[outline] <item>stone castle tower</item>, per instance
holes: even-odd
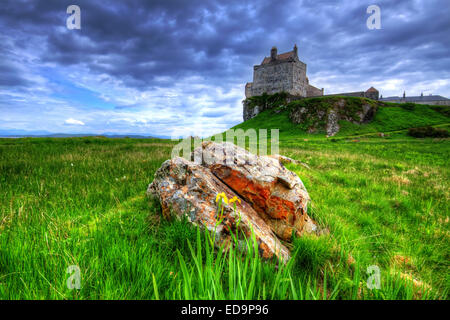
[[[306,73],[306,64],[298,59],[298,49],[296,44],[292,51],[280,54],[277,53],[277,48],[273,46],[270,52],[270,57],[265,57],[260,65],[254,65],[253,82],[246,84],[245,91],[246,98],[261,95],[264,93],[271,94],[284,91],[294,96],[307,97],[323,95],[323,90],[310,85]]]

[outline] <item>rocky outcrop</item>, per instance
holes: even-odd
[[[253,106],[249,103],[245,101],[243,103],[243,120],[246,121],[257,116],[260,112],[260,107],[256,105],[254,106]]]
[[[284,92],[280,92],[270,95],[265,93],[260,96],[253,96],[248,98],[243,101],[243,117],[244,121],[246,121],[257,116],[260,113],[268,109],[272,109],[277,108],[284,106],[292,100],[292,96]]]
[[[309,133],[315,133],[325,131],[328,136],[334,136],[339,132],[340,128],[339,122],[342,120],[354,123],[359,125],[371,122],[375,115],[379,105],[383,104],[382,102],[370,99],[364,98],[364,92],[361,92],[362,95],[357,97],[352,95],[357,93],[349,93],[348,96],[336,96],[336,95],[306,98],[278,94],[270,95],[253,96],[243,101],[243,117],[245,121],[255,117],[260,113],[266,110],[272,110],[274,116],[278,113],[288,110],[291,122],[295,124],[300,124],[300,128]],[[373,94],[377,94],[375,88]]]
[[[340,127],[338,121],[339,121],[339,117],[337,112],[335,109],[331,109],[328,111],[326,127],[326,132],[328,136],[332,136],[336,135],[339,131]]]
[[[296,124],[303,124],[309,133],[313,133],[324,129],[329,137],[338,134],[340,127],[338,122],[342,120],[351,122],[355,124],[361,124],[370,122],[373,118],[377,110],[377,102],[362,98],[349,98],[329,97],[327,100],[317,101],[313,99],[309,100],[297,101],[295,105],[291,108],[289,116],[291,121]]]
[[[148,192],[159,197],[163,210],[163,215],[169,218],[173,215],[179,217],[186,216],[192,223],[212,231],[216,236],[217,246],[231,243],[231,233],[237,231],[249,236],[253,230],[262,256],[266,258],[276,256],[285,261],[289,258],[289,252],[279,239],[290,241],[293,234],[300,236],[305,233],[317,232],[317,225],[307,214],[307,206],[310,198],[302,182],[298,176],[284,167],[278,158],[254,155],[230,143],[203,142],[201,146],[194,150],[191,161],[178,157],[165,161],[155,174],[154,180],[148,188]],[[235,212],[232,206],[225,206],[223,222],[218,217],[218,208],[215,197],[223,191],[228,198],[237,197]]]
[[[222,244],[226,246],[231,243],[231,232],[242,233],[249,236],[252,230],[258,243],[259,251],[262,257],[269,258],[276,256],[286,262],[289,258],[289,253],[285,246],[279,241],[270,228],[261,218],[249,204],[244,201],[236,201],[236,213],[231,206],[224,206],[223,216],[219,217],[216,200],[217,194],[224,192],[228,199],[239,196],[206,168],[180,157],[169,160],[165,161],[155,174],[155,178],[148,188],[147,192],[157,196],[161,203],[163,215],[167,218],[174,216],[179,218],[186,216],[191,223],[214,233],[215,244],[218,248]]]

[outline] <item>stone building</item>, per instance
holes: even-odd
[[[402,97],[396,96],[388,97],[384,98],[380,98],[380,101],[398,103],[413,103],[417,104],[438,105],[445,105],[450,106],[450,99],[447,98],[439,95],[423,95],[423,93],[419,96],[406,96],[406,93],[404,92]]]
[[[254,65],[253,82],[245,84],[245,94],[246,98],[262,95],[263,93],[272,94],[279,92],[286,92],[293,96],[303,97],[322,96],[324,88],[319,89],[309,84],[309,80],[306,75],[307,65],[298,59],[298,47],[295,45],[292,51],[280,54],[277,53],[277,47],[271,49],[270,57],[265,57],[260,65]]]

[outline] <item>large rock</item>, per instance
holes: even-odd
[[[232,244],[230,232],[243,232],[246,236],[250,236],[252,228],[257,241],[261,257],[270,258],[275,255],[283,261],[289,260],[289,252],[283,244],[279,241],[270,228],[246,201],[236,202],[236,210],[241,215],[237,215],[231,206],[225,206],[223,222],[218,223],[218,206],[216,202],[217,194],[224,192],[228,198],[239,197],[236,193],[227,186],[208,169],[203,166],[179,157],[165,161],[155,174],[155,178],[148,188],[148,192],[157,196],[161,203],[164,216],[168,218],[173,215],[179,217],[186,216],[192,223],[215,233],[216,246]]]
[[[307,205],[310,199],[305,187],[298,176],[284,167],[278,159],[265,156],[257,156],[231,143],[223,143],[219,144],[210,141],[203,142],[201,146],[194,150],[193,156],[195,161],[210,169],[213,174],[250,204],[281,239],[289,240],[294,232],[300,236],[305,232],[314,232],[317,228],[316,224],[307,214]]]

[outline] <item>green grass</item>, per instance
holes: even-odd
[[[341,128],[335,138],[367,134],[382,133],[386,133],[398,131],[405,131],[410,128],[415,127],[421,127],[431,125],[438,125],[449,124],[449,118],[446,113],[450,107],[442,106],[415,105],[414,110],[408,110],[403,108],[402,104],[387,103],[383,106],[379,106],[374,119],[370,123],[361,125],[355,124],[345,121],[339,123]],[[310,134],[306,133],[301,124],[293,124],[289,118],[289,111],[291,107],[295,107],[299,103],[307,104],[312,100],[322,104],[332,102],[339,98],[345,99],[348,105],[355,105],[355,101],[360,98],[346,97],[326,97],[322,98],[311,98],[293,102],[286,107],[282,107],[265,110],[256,117],[234,127],[235,129],[239,129],[247,130],[251,128],[278,128],[280,131],[280,136],[283,140],[290,139],[298,140],[298,138],[320,139],[324,138],[326,134],[324,130],[315,134]]]
[[[406,126],[419,126],[424,123],[449,127],[442,113],[414,108],[410,123],[396,118],[387,124],[390,116],[404,112],[396,107],[386,107],[367,128],[357,133],[369,134],[354,138],[355,132],[347,128],[335,140],[325,139],[323,134],[311,135],[296,131],[296,127],[286,121],[287,114],[271,115],[272,109],[238,127],[245,128],[280,128],[280,153],[308,163],[310,169],[292,164],[287,166],[301,177],[312,199],[309,214],[328,230],[329,234],[299,238],[292,243],[293,259],[285,266],[260,259],[249,245],[249,255],[233,249],[224,254],[208,245],[208,235],[199,231],[184,221],[165,221],[161,216],[158,202],[145,196],[145,191],[156,170],[170,155],[173,142],[164,140],[103,139],[99,138],[47,139],[0,139],[0,299],[437,299],[448,299],[449,278],[449,173],[450,143],[448,139],[414,139],[405,134]],[[69,265],[79,265],[81,272],[81,290],[69,290],[66,285]],[[381,289],[368,290],[366,269],[376,264],[381,270]],[[381,129],[392,132],[388,138],[370,136]]]
[[[409,110],[402,108],[401,104],[388,104],[389,106],[379,108],[375,117],[374,121],[367,124],[359,125],[344,121],[340,123],[341,129],[338,136],[343,136],[351,134],[361,134],[377,132],[387,132],[403,130],[413,127],[420,127],[430,125],[437,125],[447,123],[449,123],[449,118],[426,105],[416,105],[413,110]]]

